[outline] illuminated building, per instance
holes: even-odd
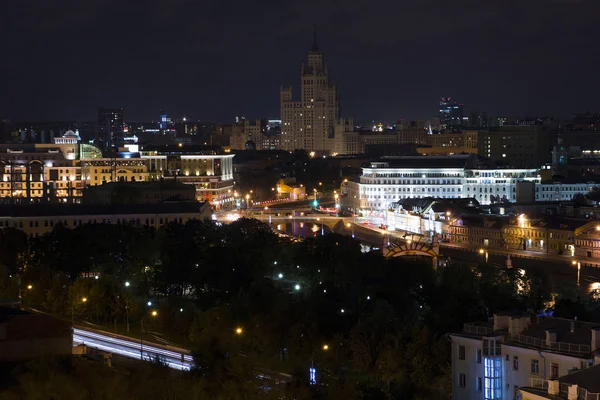
[[[179,147],[146,147],[140,153],[142,159],[147,161],[150,175],[153,179],[175,179],[180,182],[193,185],[196,189],[196,200],[201,201],[208,201],[216,209],[224,209],[233,208],[234,204],[233,179],[233,160],[234,154],[219,154],[215,151],[191,146],[183,146]]]
[[[148,166],[148,161],[141,158],[98,158],[88,159],[82,158],[80,161],[80,166],[82,178],[87,185],[100,185],[107,182],[127,182],[146,181],[149,179]]]
[[[291,151],[297,149],[329,153],[331,149],[329,140],[334,134],[334,128],[339,118],[339,101],[336,87],[330,84],[328,70],[323,60],[323,54],[317,45],[316,32],[315,33],[313,45],[308,54],[308,63],[302,66],[301,75],[300,101],[293,100],[291,87],[281,88],[280,93],[281,129],[281,149]]]
[[[513,313],[496,314],[487,321],[465,324],[461,332],[449,334],[452,350],[452,387],[453,399],[511,399],[518,398],[519,388],[529,387],[534,380],[543,381],[559,378],[594,365],[594,354],[600,347],[600,327],[593,323],[560,318]],[[544,397],[528,397],[534,399]]]
[[[357,198],[349,199],[349,208],[363,212],[382,211],[387,210],[392,203],[404,198],[474,198],[483,205],[501,202],[509,202],[513,203],[517,201],[517,183],[524,181],[535,183],[535,201],[555,201],[558,193],[559,200],[568,201],[578,194],[584,194],[597,184],[562,184],[556,183],[542,184],[538,169],[517,169],[513,168],[499,169],[478,167],[471,156],[458,155],[442,157],[414,156],[385,158],[378,162],[371,162],[370,166],[362,169],[362,174],[359,178],[359,182],[348,182],[349,190],[358,194]]]
[[[102,152],[97,147],[87,144],[78,144],[75,133],[67,132],[63,137],[54,139],[55,144],[28,144],[0,145],[0,202],[16,204],[39,203],[79,203],[84,187],[90,185],[99,185],[106,182],[117,181],[148,181],[147,161],[128,153],[116,153],[114,158],[102,158]]]

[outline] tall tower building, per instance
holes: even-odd
[[[291,87],[287,88],[281,88],[280,93],[281,121],[281,148],[290,151],[297,149],[304,149],[308,151],[325,152],[331,149],[330,139],[334,137],[334,128],[339,118],[339,104],[336,86],[330,85],[327,67],[323,61],[323,52],[318,48],[315,30],[313,45],[308,54],[308,63],[302,65],[301,74],[301,92],[300,101],[293,100]]]
[[[117,148],[122,143],[124,132],[124,127],[123,108],[109,108],[99,107],[98,110],[98,142],[103,150],[112,150]]]
[[[441,126],[444,131],[455,131],[468,126],[468,117],[464,117],[464,105],[460,104],[448,97],[441,97],[440,102],[439,117]]]

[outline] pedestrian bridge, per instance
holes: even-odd
[[[389,259],[395,257],[422,256],[431,258],[434,266],[436,266],[439,255],[439,243],[435,237],[433,241],[420,235],[413,235],[411,236],[407,236],[404,241],[393,239],[385,243],[383,247],[383,254],[386,259]]]

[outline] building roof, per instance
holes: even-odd
[[[415,156],[393,157],[383,157],[380,162],[387,162],[390,168],[467,168],[470,157],[463,155],[458,155],[454,156]]]
[[[475,338],[485,336],[504,336],[503,345],[539,349],[584,358],[590,356],[591,348],[592,330],[598,329],[599,324],[561,318],[542,316],[532,316],[518,312],[516,313],[504,313],[496,314],[486,322],[464,324],[462,332],[451,334],[457,336]],[[553,335],[551,343],[547,344],[547,331]],[[509,317],[508,321],[502,317]],[[523,323],[524,319],[528,322]]]
[[[163,214],[186,213],[200,213],[203,208],[207,203],[202,203],[194,201],[179,201],[177,202],[168,202],[153,204],[127,204],[105,205],[63,204],[46,204],[24,205],[4,205],[0,206],[0,217],[24,218],[29,217],[39,217],[91,215],[140,214]]]
[[[591,340],[591,330],[600,324],[553,317],[538,317],[532,319],[532,323],[520,334],[527,336],[545,340],[547,330],[556,334],[556,341],[564,343],[586,345],[590,346]],[[571,332],[571,323],[574,322],[574,330]]]

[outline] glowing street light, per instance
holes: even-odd
[[[140,345],[140,357],[143,361],[143,343],[144,323],[144,319],[149,317],[145,316],[143,316],[141,320],[140,321],[141,326]],[[156,310],[153,310],[150,314],[151,317],[157,317],[158,313]]]
[[[296,284],[294,287],[296,291],[300,290],[300,288],[301,288],[299,284]]]
[[[239,328],[236,328],[235,332],[237,335],[241,335],[243,333],[243,329],[241,327],[237,327]]]
[[[489,255],[487,250],[483,249],[480,249],[479,252],[479,254],[485,254],[485,260],[487,264],[489,256]]]
[[[32,290],[33,287],[30,283],[27,287],[28,290]]]
[[[150,301],[148,301],[147,304],[148,306],[152,306],[152,302]]]
[[[283,274],[281,273],[279,273],[278,276],[280,279],[283,278]]]
[[[125,284],[126,287],[129,287],[130,286],[130,282],[128,281],[126,281]]]
[[[330,347],[326,344],[325,343],[322,347],[324,351],[327,351],[329,348]]]

